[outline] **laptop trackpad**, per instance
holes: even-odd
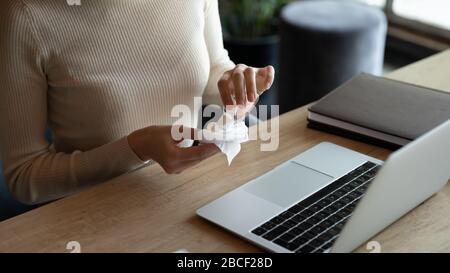
[[[285,208],[292,205],[331,182],[333,177],[319,172],[296,163],[291,162],[275,169],[257,179],[254,183],[251,183],[244,187],[244,190],[261,198]]]

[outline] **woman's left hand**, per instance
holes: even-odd
[[[218,83],[218,85],[222,101],[227,108],[231,106],[247,106],[256,102],[259,96],[270,88],[274,82],[275,72],[274,68],[271,66],[267,66],[263,68],[255,68],[243,64],[239,64],[234,68],[224,73]]]

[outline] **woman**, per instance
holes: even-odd
[[[101,182],[143,166],[149,160],[157,161],[168,173],[178,173],[217,153],[217,148],[212,144],[180,149],[171,136],[171,124],[175,121],[170,116],[172,107],[180,104],[189,105],[195,113],[193,96],[203,96],[205,103],[222,103],[226,105],[244,105],[255,101],[260,93],[271,86],[275,74],[272,66],[258,69],[232,63],[223,47],[217,0],[100,0],[80,1],[81,5],[72,5],[74,1],[62,0],[41,1],[35,0],[2,0],[0,7],[0,149],[10,190],[18,200],[28,204],[41,203],[68,195],[90,185]],[[44,138],[46,127],[51,127],[55,142],[51,145]],[[196,127],[196,117],[191,124],[183,124],[188,127]]]

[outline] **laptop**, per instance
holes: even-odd
[[[198,215],[269,251],[287,253],[351,252],[405,214],[442,189],[447,183],[450,177],[450,120],[390,155],[385,163],[377,159],[327,142],[321,143],[201,208],[197,210]]]

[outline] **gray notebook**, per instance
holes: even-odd
[[[346,132],[400,146],[404,145],[444,122],[450,119],[450,93],[409,84],[397,81],[362,73],[336,89],[309,108],[308,119],[311,127],[329,131],[338,130],[341,134]]]

